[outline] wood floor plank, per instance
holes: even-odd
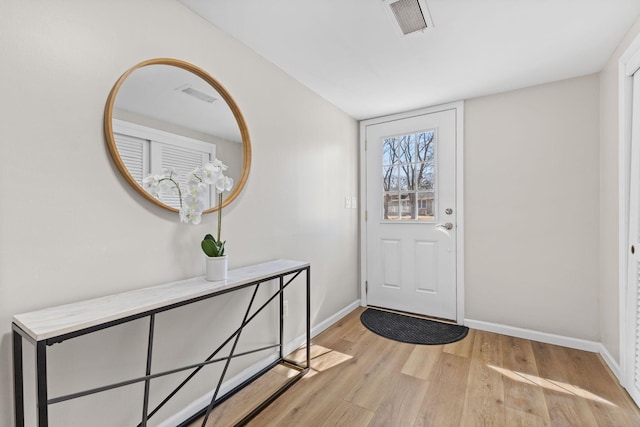
[[[582,400],[578,399],[572,395],[549,390],[545,390],[545,397],[549,411],[549,415],[552,426],[565,427],[581,426],[588,427],[596,427],[598,425],[587,404]]]
[[[374,413],[358,406],[343,400],[337,403],[337,405],[333,411],[331,411],[322,425],[322,427],[339,427],[343,426],[348,427],[364,427],[369,425],[374,415]]]
[[[401,370],[401,373],[417,378],[428,381],[435,366],[437,365],[443,350],[443,346],[423,345],[415,345],[409,357]]]
[[[546,427],[551,425],[548,417],[541,417],[531,413],[526,412],[516,409],[508,407],[505,407],[505,426],[514,427]]]
[[[548,425],[550,421],[543,390],[534,380],[540,376],[538,370],[530,341],[514,337],[502,336],[503,366],[505,405],[513,410],[525,414],[530,414],[543,421]]]
[[[359,340],[361,336],[365,333],[371,332],[362,324],[360,320],[360,316],[363,310],[355,310],[358,314],[352,320],[350,328],[346,330],[343,339],[355,342]]]
[[[301,363],[305,364],[306,360],[306,346],[302,346],[291,353],[287,355],[287,359]],[[312,360],[315,359],[324,354],[332,351],[332,349],[316,344],[312,343],[310,347],[310,356]]]
[[[466,337],[463,339],[454,343],[444,345],[443,351],[452,354],[460,356],[469,358],[472,354],[475,336],[476,330],[470,329]]]
[[[496,366],[502,366],[503,357],[502,348],[502,342],[500,338],[500,335],[484,331],[476,331],[472,353],[471,357],[479,359],[488,364]]]
[[[592,413],[587,402],[574,394],[569,386],[573,362],[567,358],[561,347],[553,345],[532,342],[532,347],[540,376],[540,384],[543,389],[551,423],[552,426],[569,426],[578,425],[586,427],[597,426],[597,422]]]
[[[466,391],[460,426],[474,426],[479,425],[489,427],[505,426],[505,416],[504,393],[503,379],[500,373],[492,369],[482,360],[474,357],[470,362],[468,386]]]
[[[397,379],[391,387],[389,387],[382,401],[379,405],[369,426],[374,427],[397,426],[413,426],[421,406],[421,403],[427,391],[427,381],[407,375],[399,374]]]
[[[414,346],[409,344],[399,343],[394,343],[386,348],[369,368],[365,370],[362,376],[352,389],[346,398],[346,400],[369,410],[376,411],[386,394],[388,388],[393,387],[399,376],[401,370],[409,357]]]
[[[363,309],[359,308],[354,310],[338,321],[329,328],[322,332],[323,339],[330,341],[338,339],[345,339],[346,336],[351,336],[354,329],[358,329],[362,326],[359,319]],[[351,341],[355,341],[352,338]]]
[[[494,334],[478,331],[475,338],[473,351],[469,371],[469,376],[461,420],[461,426],[469,426],[480,425],[489,427],[494,426],[505,426],[504,386],[503,377],[500,372],[492,368],[492,366],[500,367],[502,363],[502,347],[500,337]]]
[[[416,427],[436,427],[459,426],[463,408],[469,373],[470,359],[443,352],[431,376],[427,391],[414,425]]]

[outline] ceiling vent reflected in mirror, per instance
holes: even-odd
[[[423,32],[428,29],[433,28],[433,23],[431,17],[424,0],[383,0],[385,6],[393,16],[403,35],[407,35],[419,32]]]
[[[211,104],[217,100],[217,98],[193,88],[188,84],[187,84],[174,89],[197,99]]]

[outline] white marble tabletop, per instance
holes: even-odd
[[[13,318],[13,322],[34,339],[38,341],[91,327],[170,305],[235,287],[309,266],[308,262],[285,260],[276,260],[259,264],[229,270],[227,280],[214,282],[205,281],[204,276],[130,291],[16,315]]]

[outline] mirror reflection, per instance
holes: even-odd
[[[159,59],[141,63],[125,73],[115,85],[109,98],[105,115],[105,131],[110,151],[119,169],[134,188],[148,199],[170,210],[177,210],[180,200],[167,194],[158,200],[145,190],[142,185],[143,179],[150,174],[161,174],[170,169],[185,177],[196,167],[217,158],[229,167],[225,173],[235,181],[235,188],[223,199],[223,207],[238,195],[247,178],[250,161],[250,144],[247,130],[243,118],[233,100],[223,87],[205,72],[190,64],[175,60]],[[211,195],[207,212],[217,209],[215,193]]]

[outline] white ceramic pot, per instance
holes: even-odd
[[[210,257],[206,256],[206,273],[205,277],[207,281],[218,281],[227,279],[228,263],[228,255],[217,257]]]

